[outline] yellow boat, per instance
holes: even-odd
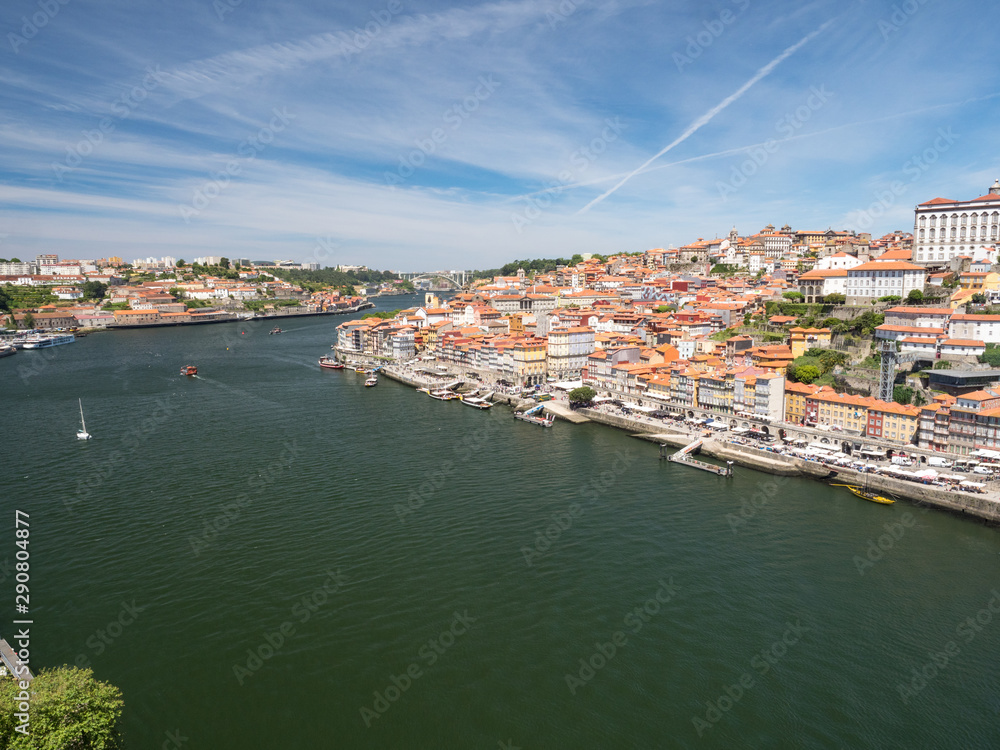
[[[894,504],[895,500],[876,494],[873,492],[856,486],[844,484],[833,484],[830,486],[839,486],[848,488],[852,493],[861,498],[880,504]]]

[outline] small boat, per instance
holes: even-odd
[[[367,374],[368,370],[364,367],[358,366],[355,367],[355,372],[361,374]]]
[[[77,440],[88,440],[93,437],[88,433],[86,429],[82,407],[82,399],[78,399],[79,403],[81,420],[81,428],[77,432]]]
[[[321,368],[330,369],[341,370],[345,368],[344,364],[337,361],[336,358],[328,355],[324,355],[317,361]]]
[[[494,404],[484,398],[468,395],[470,396],[460,396],[461,403],[483,410],[491,408]]]
[[[279,334],[283,333],[283,330],[279,327],[274,327],[269,333],[269,335],[274,334]]]
[[[198,371],[196,366],[189,365],[185,365],[180,370],[180,374],[183,376],[196,376]]]
[[[439,390],[430,391],[429,395],[434,399],[446,401],[455,399],[460,397],[455,393],[447,389],[437,389]]]
[[[378,382],[378,378],[373,375],[365,380],[364,385],[367,387],[372,387],[377,386]]]
[[[513,418],[544,427],[551,427],[554,423],[555,419],[554,415],[544,413],[544,405],[540,404],[522,412],[515,412]]]
[[[11,344],[5,344],[0,344],[0,358],[1,358],[13,355],[17,353],[17,349]]]

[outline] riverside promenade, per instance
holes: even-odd
[[[704,439],[699,453],[737,466],[776,475],[808,477],[821,480],[835,478],[840,483],[861,485],[866,483],[869,489],[889,493],[900,498],[980,519],[991,523],[1000,524],[1000,494],[995,489],[978,494],[914,482],[874,473],[862,473],[852,468],[827,465],[821,462],[759,448],[718,435],[705,436],[703,430],[668,423],[645,416],[614,414],[598,408],[569,409],[568,403],[560,401],[543,402],[547,410],[572,423],[591,421],[627,431],[637,438],[681,448],[699,439]],[[464,374],[445,373],[429,375],[426,370],[411,364],[396,364],[385,367],[382,372],[388,377],[416,388],[440,386],[468,376]],[[495,393],[491,400],[510,404],[515,410],[537,402],[522,399],[518,394]],[[476,382],[471,378],[465,382]]]

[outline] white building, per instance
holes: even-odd
[[[832,269],[849,269],[861,265],[862,261],[855,256],[842,252],[820,258],[817,261],[814,268],[819,270]]]
[[[925,265],[942,265],[961,254],[980,259],[997,240],[1000,229],[1000,180],[997,180],[986,194],[968,201],[958,201],[942,198],[935,198],[915,207],[915,216],[913,248],[913,261]]]
[[[986,343],[1000,343],[1000,315],[952,314],[948,331],[950,339],[982,341]]]
[[[847,270],[846,295],[848,304],[862,304],[886,296],[898,296],[905,299],[911,290],[923,290],[926,277],[926,271],[923,266],[904,261],[882,261],[874,260]]]
[[[591,327],[577,326],[560,330],[552,330],[548,331],[547,360],[547,369],[549,374],[561,380],[580,379],[582,371],[587,365],[588,358],[595,350],[595,332]]]
[[[847,286],[848,270],[842,269],[814,269],[800,275],[798,279],[799,292],[803,294],[805,303],[812,303],[821,302],[823,297],[830,294],[846,294]]]

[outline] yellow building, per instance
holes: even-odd
[[[809,328],[795,327],[790,330],[790,343],[793,359],[804,355],[807,350],[814,347],[823,348],[828,347],[831,341],[832,330],[828,328],[816,329],[818,328]]]
[[[806,419],[806,398],[820,389],[816,386],[787,381],[785,385],[785,412],[784,421],[794,424],[801,424]]]
[[[523,385],[531,385],[542,384],[546,377],[547,342],[543,339],[528,338],[516,342],[513,348],[513,356],[514,374],[517,382]]]

